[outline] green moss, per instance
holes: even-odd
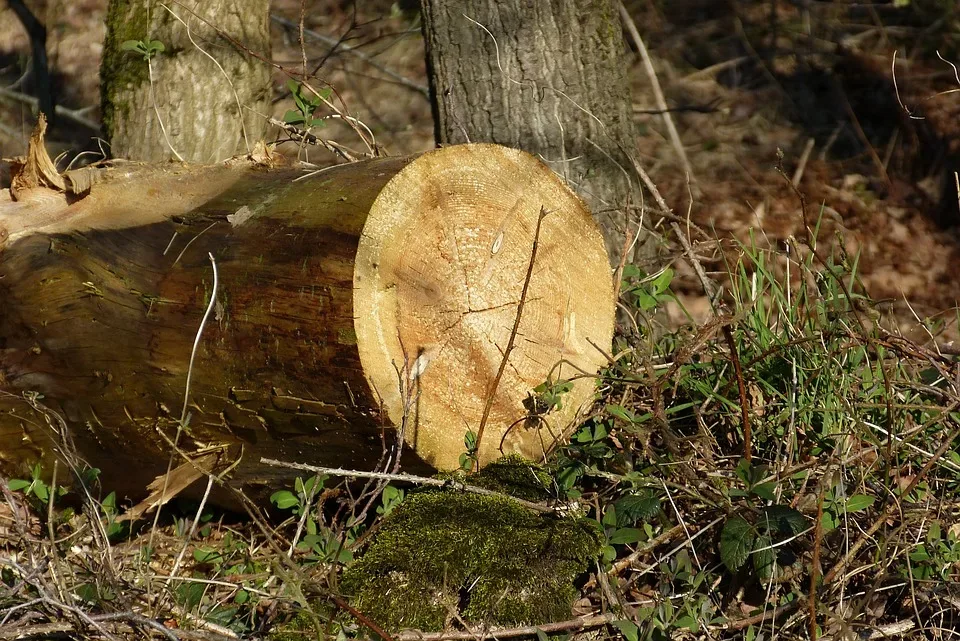
[[[552,477],[541,466],[513,453],[490,463],[477,474],[467,475],[462,472],[456,472],[439,475],[443,478],[447,478],[507,494],[522,499],[535,502],[549,499],[552,495],[551,490],[554,484]]]
[[[532,512],[507,497],[483,496],[448,490],[412,495],[389,516],[362,557],[344,573],[342,586],[358,609],[388,629],[414,628],[426,631],[442,629],[456,612],[466,621],[503,625],[535,624],[569,618],[571,605],[577,594],[573,582],[599,553],[601,537],[592,521],[569,519]],[[512,458],[487,467],[486,478],[505,472],[530,474],[531,464]],[[469,477],[470,483],[476,483],[479,477]]]

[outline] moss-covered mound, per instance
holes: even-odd
[[[569,618],[571,605],[577,594],[572,581],[586,570],[600,550],[599,534],[592,522],[535,513],[507,497],[482,496],[451,490],[414,494],[391,513],[363,556],[345,572],[342,586],[351,597],[354,606],[387,629],[415,628],[426,631],[439,631],[458,614],[464,621],[500,625],[536,624]]]
[[[554,484],[553,478],[539,465],[517,454],[513,454],[503,457],[487,465],[477,474],[467,474],[462,471],[440,473],[438,477],[503,493],[521,499],[533,502],[544,501],[551,498]]]

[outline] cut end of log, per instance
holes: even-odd
[[[354,308],[358,350],[363,369],[391,422],[404,430],[404,438],[428,462],[441,469],[458,468],[467,432],[478,432],[488,399],[492,398],[478,453],[481,465],[505,453],[517,452],[536,460],[549,450],[573,421],[578,411],[594,397],[596,371],[605,363],[613,332],[615,296],[601,232],[584,205],[548,167],[524,152],[488,144],[472,144],[439,149],[420,156],[391,179],[372,206],[357,249],[354,279]],[[546,381],[573,380],[572,389],[562,397],[562,406],[541,414],[534,389]],[[545,212],[538,237],[536,231],[541,211]]]

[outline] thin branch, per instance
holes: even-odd
[[[63,118],[99,134],[100,128],[100,124],[83,116],[80,112],[82,110],[71,110],[59,105],[54,105],[54,114],[59,118]],[[39,102],[37,98],[5,88],[0,88],[0,97],[2,97],[28,105],[33,109],[39,109]]]
[[[749,412],[749,406],[742,368],[731,327],[728,323],[722,326],[722,332],[727,343],[730,353],[730,357],[733,364],[738,388],[741,410],[741,418],[744,436],[744,459],[749,463],[752,459],[752,436]]]
[[[372,57],[356,48],[344,43],[339,40],[303,27],[302,33],[306,36],[349,54],[386,75],[399,84],[420,93],[429,98],[429,88],[425,85],[414,82],[378,62]],[[289,29],[300,29],[301,25],[272,13],[271,20]]]
[[[384,641],[395,641],[393,637],[380,626],[364,614],[336,595],[331,594],[327,596],[340,608],[348,612],[360,622],[371,630]]]
[[[529,286],[531,280],[538,248],[542,223],[548,212],[541,206],[537,220],[528,268],[522,288],[518,304],[516,317],[499,368],[487,397],[477,432],[476,441],[477,465],[478,469],[480,465],[480,451],[483,435],[498,387],[507,364],[510,355],[514,347],[521,320]]]
[[[424,633],[413,630],[404,631],[394,635],[395,641],[481,641],[485,639],[497,639],[539,636],[539,633],[549,633],[572,632],[602,627],[618,619],[617,615],[609,613],[573,619],[566,621],[530,626],[502,629]]]
[[[180,438],[186,426],[189,399],[193,368],[197,351],[202,333],[216,303],[218,280],[218,274],[215,260],[212,253],[208,253],[213,272],[213,284],[210,299],[196,333],[189,361],[185,384],[184,401],[180,419],[177,424],[177,428],[162,488],[160,493],[149,540],[149,546],[153,548],[153,541],[159,520],[160,508],[167,500],[167,494],[168,484],[178,448]]]
[[[301,463],[288,462],[262,457],[260,463],[272,466],[307,471],[319,474],[352,478],[378,479],[382,480],[404,482],[421,485],[446,488],[484,496],[490,496],[508,498],[529,509],[542,513],[555,513],[559,510],[541,504],[528,501],[503,493],[476,486],[469,485],[453,480],[447,480],[425,477],[404,473],[394,473],[353,470],[315,466]]]
[[[272,117],[268,117],[268,123],[285,131],[298,141],[320,146],[350,162],[356,162],[358,159],[354,153],[342,145],[333,141],[322,139],[311,133],[303,130],[289,123],[284,122]]]
[[[693,172],[666,102],[648,51],[632,18],[622,2],[618,2],[620,14],[624,25],[639,52],[645,70],[652,89],[657,107],[661,112],[672,144],[677,154],[685,172],[690,179],[694,180]]]
[[[849,564],[877,531],[887,523],[889,519],[893,517],[899,508],[897,502],[890,502],[876,519],[872,526],[862,533],[860,537],[842,558],[824,576],[822,584],[825,586],[831,583]],[[944,439],[941,445],[934,453],[933,457],[929,459],[900,494],[901,497],[906,497],[916,489],[917,485],[926,478],[939,459],[953,446],[953,442],[960,434],[960,426],[958,426]]]

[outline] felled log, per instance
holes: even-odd
[[[187,416],[177,447],[189,453],[221,447],[235,463],[230,481],[242,486],[273,485],[291,472],[259,464],[260,457],[370,470],[402,431],[405,467],[457,468],[467,432],[478,432],[487,412],[478,455],[482,464],[510,451],[537,458],[551,447],[594,393],[596,373],[612,340],[614,308],[611,277],[601,235],[586,208],[546,166],[523,152],[487,144],[448,147],[411,157],[375,159],[309,173],[237,162],[211,167],[123,164],[107,169],[86,193],[69,195],[41,187],[19,190],[19,200],[0,204],[0,473],[15,477],[39,459],[47,470],[63,452],[64,430],[81,458],[102,470],[105,487],[140,495],[149,481],[164,472],[181,417]],[[544,407],[533,390],[543,382],[573,379],[560,407]],[[212,298],[210,318],[201,321]]]

